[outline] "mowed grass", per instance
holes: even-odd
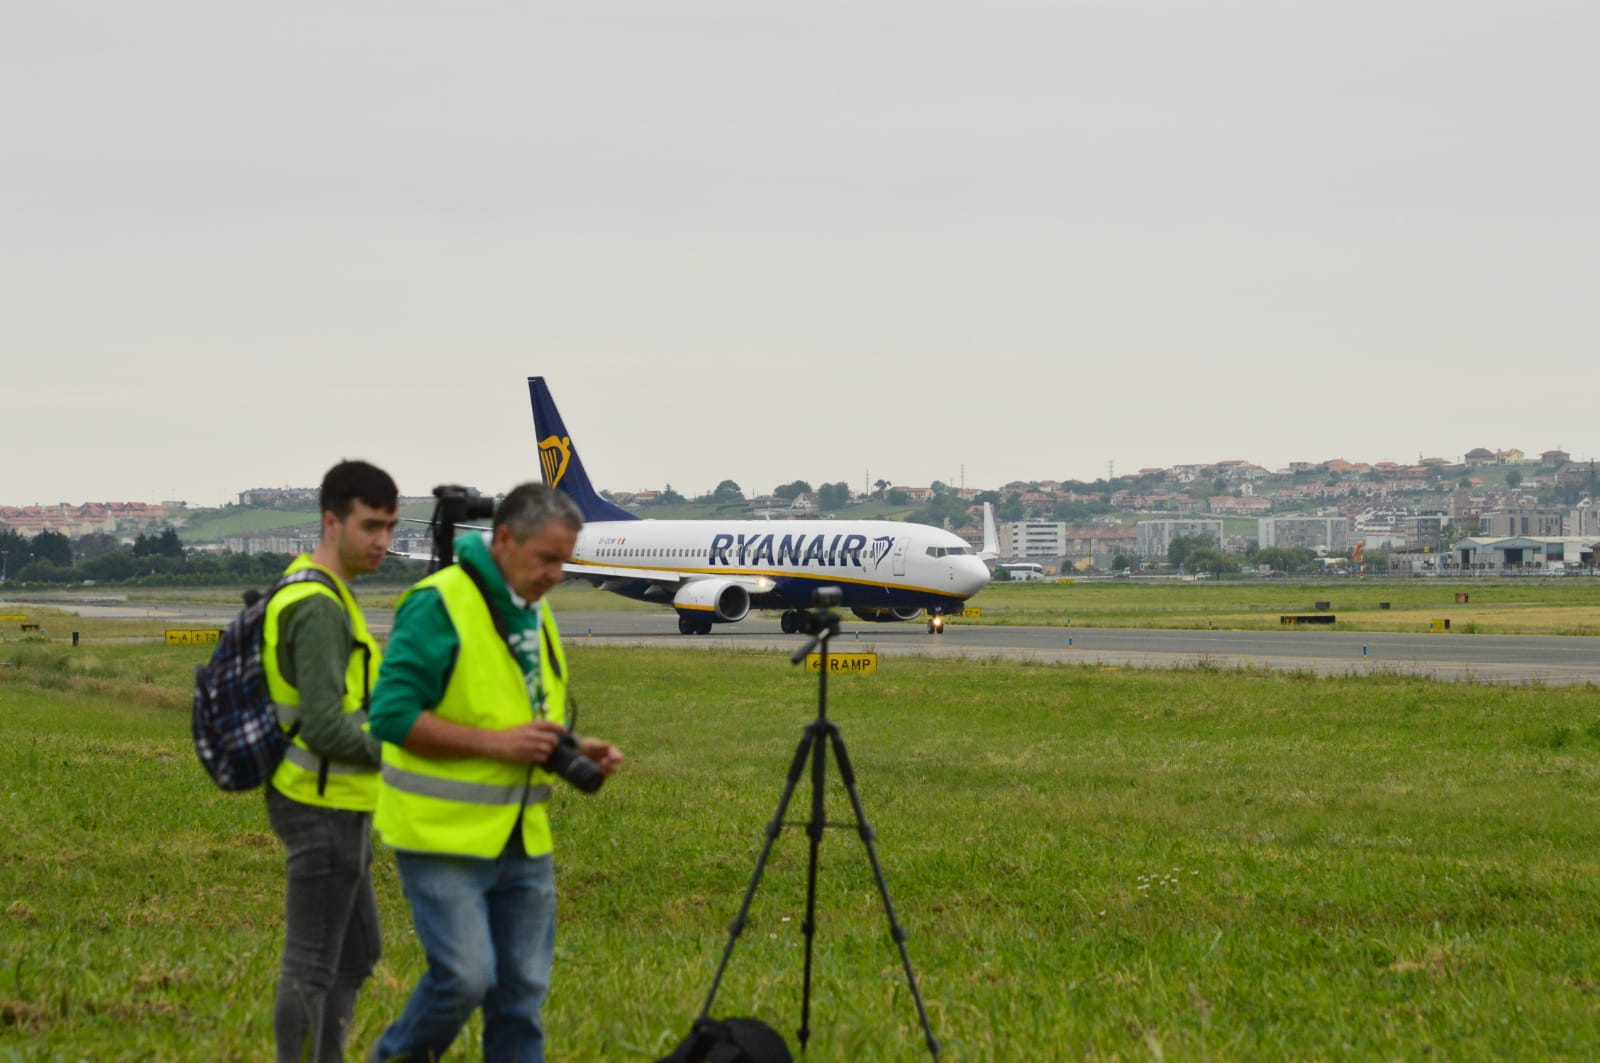
[[[1551,579],[1531,578],[1493,582],[1465,580],[1364,581],[1351,578],[1304,583],[1281,581],[1166,583],[1097,582],[1053,583],[992,583],[968,603],[982,614],[959,620],[964,624],[1192,629],[1266,630],[1281,628],[1281,615],[1317,613],[1317,602],[1326,602],[1335,619],[1334,630],[1428,632],[1434,619],[1450,619],[1453,633],[1573,635],[1600,635],[1600,578],[1571,577]]]
[[[876,676],[833,679],[828,716],[840,725],[934,1031],[948,1060],[1590,1058],[1600,1055],[1600,693],[1591,688],[1491,688],[1395,678],[1331,679],[1205,669],[1153,671],[891,658]],[[270,1002],[280,947],[282,856],[257,794],[220,794],[194,763],[187,731],[188,678],[200,647],[8,645],[0,651],[0,1059],[256,1060],[270,1058]],[[701,1007],[805,726],[816,716],[816,681],[779,654],[722,654],[591,647],[570,647],[581,729],[619,742],[628,765],[593,799],[562,791],[556,811],[562,911],[555,985],[547,1010],[555,1061],[653,1059],[665,1053]],[[820,847],[809,1060],[929,1059],[870,868],[830,755],[827,830]],[[800,1014],[810,778],[802,778],[716,1002],[717,1014],[758,1014],[794,1040]],[[389,855],[376,865],[387,953],[359,1002],[352,1044],[363,1052],[398,1010],[423,965]]]
[[[981,615],[957,619],[961,624],[1192,629],[1280,630],[1282,615],[1317,613],[1317,602],[1326,602],[1336,618],[1334,630],[1428,632],[1436,619],[1450,619],[1453,634],[1600,635],[1600,578],[1566,577],[1491,581],[1419,579],[1386,581],[1347,579],[1295,582],[1277,580],[1180,582],[992,583],[968,602]],[[77,629],[92,638],[103,630],[66,612],[71,599],[125,595],[131,605],[149,604],[156,611],[172,601],[238,605],[243,586],[206,588],[79,588],[42,603],[15,606],[14,611],[45,622],[48,634],[59,637]],[[559,613],[623,611],[662,613],[663,604],[639,602],[593,588],[582,580],[571,580],[552,590],[551,601]],[[367,609],[392,609],[407,585],[363,580],[355,588],[359,599]],[[0,622],[0,635],[15,638],[21,630],[16,622]],[[138,633],[159,633],[166,624],[152,619]],[[774,619],[776,610],[759,614]]]

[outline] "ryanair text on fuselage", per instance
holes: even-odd
[[[709,547],[704,549],[705,563],[710,566],[747,567],[766,565],[799,567],[876,569],[891,551],[895,540],[893,536],[869,537],[854,533],[814,534],[757,534],[719,532],[713,534]],[[612,550],[627,551],[628,536],[598,538],[596,545],[602,551]]]

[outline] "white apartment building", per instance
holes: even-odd
[[[1005,523],[999,529],[1001,556],[1008,559],[1038,558],[1055,559],[1067,554],[1066,534],[1067,526],[1065,522],[1042,521],[1018,521]]]
[[[1136,524],[1136,547],[1141,560],[1148,561],[1166,560],[1170,543],[1176,538],[1201,536],[1210,538],[1220,548],[1223,541],[1223,522],[1219,520],[1194,519],[1143,520]]]
[[[1600,536],[1600,508],[1596,507],[1590,499],[1584,499],[1568,513],[1565,526],[1565,535],[1580,537]]]
[[[1343,516],[1324,516],[1287,515],[1262,518],[1258,521],[1258,545],[1262,548],[1304,548],[1320,553],[1341,554],[1349,548],[1349,520]]]

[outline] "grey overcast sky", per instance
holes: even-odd
[[[212,506],[251,486],[313,485],[335,459],[361,456],[387,467],[409,495],[455,481],[497,492],[538,474],[525,377],[546,375],[592,476],[601,487],[706,492],[728,477],[752,494],[792,480],[995,486],[1014,479],[1085,479],[1184,462],[1455,458],[1477,446],[1600,456],[1593,368],[1600,350],[1600,3],[1527,0],[1054,0],[1036,3],[700,0],[260,3],[9,3],[0,14],[0,352],[0,504],[177,498]]]

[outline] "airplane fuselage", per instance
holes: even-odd
[[[817,586],[838,586],[846,608],[923,608],[933,612],[949,612],[985,586],[989,571],[960,537],[930,526],[886,521],[813,521],[642,520],[585,524],[571,566],[581,576],[588,569],[605,578],[608,589],[645,600],[661,600],[647,582],[669,573],[707,580],[722,576],[744,582],[759,580],[765,589],[752,591],[752,604],[759,608],[805,608]],[[630,575],[646,583],[631,593],[627,585]]]

